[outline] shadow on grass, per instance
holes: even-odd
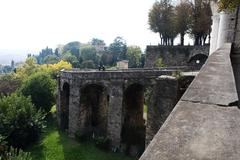
[[[41,138],[40,142],[39,143],[34,145],[30,148],[27,150],[32,153],[31,154],[33,159],[36,160],[133,160],[133,158],[130,158],[123,155],[122,154],[114,153],[103,151],[99,149],[94,146],[93,142],[82,142],[80,143],[68,137],[67,134],[58,130],[57,125],[56,119],[55,115],[53,115],[48,117],[48,121],[46,131]]]
[[[47,127],[45,128],[43,133],[38,142],[34,144],[28,148],[27,147],[26,151],[31,153],[32,158],[35,160],[43,160],[47,159],[45,152],[46,148],[47,149],[45,144],[45,140],[47,139],[49,135],[53,134],[57,129],[56,121],[53,115],[51,114],[52,115],[48,115],[46,119],[47,123]]]

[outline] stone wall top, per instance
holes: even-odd
[[[239,159],[240,155],[240,149],[239,151],[240,141],[239,135],[240,133],[240,111],[234,102],[238,101],[238,99],[235,82],[230,59],[231,44],[227,44],[215,52],[211,55],[199,73],[165,122],[139,160],[193,160],[211,159],[226,160],[224,159],[233,160]]]
[[[125,79],[138,78],[140,79],[149,78],[147,79],[156,77],[155,78],[162,75],[170,75],[174,72],[179,71],[188,71],[188,68],[186,67],[169,67],[165,68],[153,68],[149,69],[145,68],[137,69],[114,70],[99,71],[97,70],[81,70],[77,69],[67,70],[62,70],[59,77],[73,79],[71,78],[86,79],[88,80],[93,79],[108,79],[106,80],[113,79]]]

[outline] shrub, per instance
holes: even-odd
[[[9,147],[9,149],[6,149],[4,153],[0,154],[0,160],[32,160],[32,159],[29,152],[23,152],[22,150],[11,148],[13,147]]]
[[[12,73],[13,74],[10,74],[0,75],[0,94],[4,94],[5,95],[10,94],[14,92],[18,89],[20,88],[21,84],[21,80],[18,78]]]
[[[154,63],[154,67],[158,67],[156,68],[161,67],[165,67],[167,66],[163,63],[163,59],[162,58],[158,58]]]
[[[172,76],[178,79],[180,79],[182,77],[182,73],[179,71],[174,71],[172,74]]]
[[[22,86],[21,91],[25,96],[31,96],[32,101],[37,108],[37,109],[41,109],[45,111],[45,112],[49,112],[52,106],[54,105],[55,101],[54,90],[55,92],[56,83],[50,76],[49,74],[41,72],[39,72],[32,75],[24,81]]]
[[[14,93],[8,96],[3,96],[0,100],[0,135],[2,135],[7,143],[8,146],[11,146],[19,148],[25,147],[39,138],[39,136],[44,126],[45,120],[44,122],[45,115],[32,104],[30,98],[27,98],[22,95]]]
[[[92,69],[96,68],[96,67],[93,61],[91,60],[85,60],[87,61],[83,61],[80,66],[81,68],[86,69]]]

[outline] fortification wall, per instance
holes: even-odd
[[[141,160],[157,160],[161,159],[168,160],[189,160],[216,159],[223,160],[227,159],[232,160],[239,159],[240,155],[239,147],[240,143],[239,137],[240,131],[240,111],[236,103],[238,100],[235,81],[230,58],[231,44],[225,44],[223,47],[219,49],[210,56],[205,64],[175,107],[149,145],[140,159]]]
[[[162,63],[166,66],[190,66],[197,69],[200,69],[201,67],[205,62],[209,54],[209,45],[204,45],[206,46],[147,46],[146,55],[146,62],[144,67],[147,68],[152,68],[156,67],[154,65],[157,59],[161,58],[162,59]],[[200,63],[196,63],[197,58],[200,60]],[[201,55],[197,57],[196,57],[197,55]]]

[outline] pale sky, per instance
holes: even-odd
[[[148,28],[148,12],[155,0],[0,0],[0,49],[18,49],[39,50],[48,46],[54,48],[59,44],[65,44],[71,41],[78,41],[85,43],[89,41],[93,38],[99,38],[104,40],[108,44],[112,42],[115,37],[121,36],[126,40],[128,45],[137,45],[143,47],[150,44],[157,44],[159,40],[158,34],[152,33]]]
[[[65,44],[71,41],[79,41],[83,43],[87,43],[93,38],[103,39],[108,46],[112,42],[115,37],[120,36],[126,40],[128,45],[138,45],[144,50],[146,45],[153,44],[158,44],[159,40],[159,36],[148,29],[148,13],[155,0],[0,0],[0,49],[22,49],[32,51],[39,51],[47,46],[54,48],[59,44]]]

